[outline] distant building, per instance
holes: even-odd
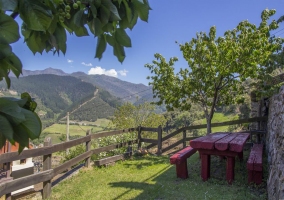
[[[27,159],[17,160],[12,162],[11,165],[11,172],[10,176],[14,178],[12,179],[15,179],[30,175],[34,173],[34,165],[32,161],[32,158],[25,158]],[[7,141],[4,147],[0,149],[0,155],[5,153],[9,152],[9,144]],[[12,195],[14,194],[28,190],[34,189],[34,187],[33,185],[13,192],[12,191]],[[15,143],[15,145],[11,145],[10,153],[11,152],[17,152],[19,147],[19,143]],[[3,169],[5,165],[1,164],[0,164],[0,169]],[[29,148],[32,148],[32,145],[29,145]],[[0,182],[2,178],[4,178],[5,177],[0,177]]]

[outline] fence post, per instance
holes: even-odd
[[[183,148],[187,147],[186,146],[186,130],[183,130]]]
[[[51,179],[44,182],[43,183],[43,199],[47,199],[48,198],[51,196],[51,180]],[[43,171],[51,169],[52,158],[52,154],[47,154],[49,155],[44,155],[43,158]],[[46,137],[48,138],[45,138],[44,143],[44,147],[47,147],[52,145],[52,142],[50,137]]]
[[[86,142],[86,152],[90,151],[91,149],[91,140],[90,140]],[[90,167],[90,163],[91,157],[87,157],[89,158],[86,158],[85,163],[85,167]],[[90,131],[89,129],[86,133],[86,136],[90,135]]]
[[[10,176],[12,171],[11,167],[11,163],[9,162],[7,163],[6,164],[6,180],[12,179],[14,179]],[[6,145],[8,145],[7,146],[7,152],[11,152],[11,143],[6,141],[6,144],[5,146],[4,145],[4,149]],[[11,193],[7,193],[9,194],[4,195],[6,200],[11,200],[12,198]]]
[[[161,124],[158,128],[158,146],[157,155],[161,155],[162,153],[162,129]]]
[[[138,149],[141,149],[141,126],[138,126]]]

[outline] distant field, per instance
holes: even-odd
[[[103,130],[103,128],[99,127],[92,126],[76,125],[69,125],[69,131],[70,135],[78,135],[85,136],[87,131],[88,130],[93,129],[93,132],[95,132]],[[61,124],[53,124],[52,126],[48,127],[42,131],[45,132],[53,134],[56,133],[62,134],[66,134],[67,129],[67,125]]]
[[[74,136],[77,135],[81,136],[85,136],[88,129],[89,131],[91,128],[93,133],[103,131],[105,127],[107,127],[110,121],[111,120],[105,119],[100,119],[95,122],[83,122],[81,123],[92,124],[95,126],[85,125],[69,125],[69,132],[70,136]],[[49,135],[52,139],[52,143],[55,144],[59,143],[61,142],[59,138],[62,134],[66,134],[67,130],[67,125],[65,124],[53,124],[52,126],[45,128],[42,132],[48,133],[48,137]]]
[[[229,121],[236,120],[238,119],[238,115],[225,115],[222,113],[215,113],[212,120],[212,123],[215,123]],[[214,127],[212,128],[212,132],[223,132],[228,130],[228,126],[222,126],[220,127]],[[205,118],[197,121],[195,121],[195,124],[206,124],[206,120]],[[206,127],[205,129],[200,129],[198,130],[206,131]]]

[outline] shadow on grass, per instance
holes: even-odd
[[[174,199],[189,199],[187,200],[195,199],[225,199],[240,200],[247,199],[256,200],[267,199],[266,190],[266,183],[256,186],[252,184],[250,185],[247,184],[247,176],[246,163],[248,155],[248,152],[244,152],[244,161],[241,162],[236,158],[235,171],[235,179],[232,185],[228,185],[226,179],[226,160],[222,160],[218,157],[214,156],[211,157],[211,169],[210,171],[211,175],[209,180],[205,182],[201,181],[200,172],[201,165],[198,154],[193,155],[192,157],[188,159],[188,166],[189,178],[184,180],[176,178],[175,166],[168,165],[158,172],[144,180],[138,182],[132,181],[122,181],[109,183],[110,186],[116,188],[125,188],[124,192],[117,195],[114,199],[129,199],[128,196],[132,190],[137,190],[141,193],[135,197],[131,197],[131,199],[153,199],[157,200]],[[141,159],[141,163],[135,164],[137,169],[141,169],[159,164],[169,163],[169,158],[165,156],[161,158],[160,157],[148,156],[150,157],[135,158],[135,160]],[[130,167],[134,165],[127,163],[124,167]]]

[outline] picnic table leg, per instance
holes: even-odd
[[[239,160],[242,161],[243,161],[243,151],[239,153],[238,154]]]
[[[210,155],[205,154],[201,154],[201,176],[203,180],[203,181],[207,181],[208,179],[209,177],[210,179]]]
[[[232,182],[234,179],[234,173],[235,161],[235,157],[229,157],[228,155],[227,160],[227,165],[226,174],[226,178],[229,184],[232,184]]]
[[[187,161],[185,159],[185,161],[179,164],[176,164],[176,173],[178,178],[187,179],[188,177]]]

